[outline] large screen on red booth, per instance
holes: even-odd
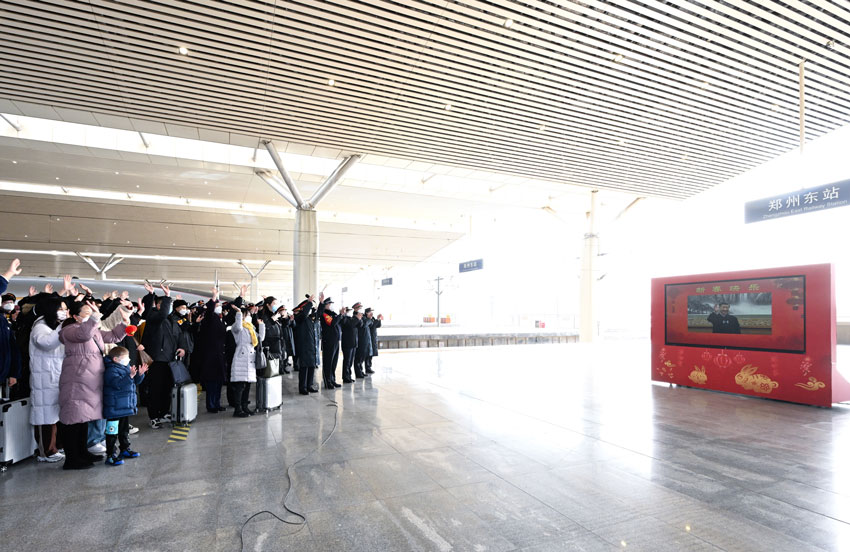
[[[804,353],[806,344],[805,307],[806,288],[804,276],[787,276],[785,277],[665,284],[665,340],[667,345],[762,350],[795,353]]]

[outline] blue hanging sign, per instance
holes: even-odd
[[[462,273],[477,270],[483,269],[483,259],[479,259],[471,261],[459,263],[459,272]]]
[[[762,199],[752,201],[745,203],[745,223],[751,223],[835,208],[850,205],[850,179],[830,184],[819,186]]]
[[[382,279],[381,284],[383,286],[385,286],[392,285],[393,281],[393,279],[391,278],[384,278],[386,279]]]

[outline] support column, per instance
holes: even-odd
[[[94,269],[96,273],[96,278],[99,280],[107,280],[106,273],[125,259],[122,257],[117,257],[116,254],[112,254],[103,266],[104,267],[99,267],[92,259],[83,255],[79,252],[75,252],[76,255]]]
[[[592,342],[597,332],[594,296],[596,280],[594,272],[594,262],[598,252],[598,236],[596,232],[595,221],[596,198],[597,190],[592,190],[591,195],[591,202],[590,209],[587,213],[588,231],[584,237],[584,244],[582,252],[582,263],[580,285],[580,314],[579,337],[581,342]]]
[[[250,276],[249,297],[250,302],[255,303],[259,300],[259,282],[258,278],[268,265],[270,264],[271,260],[267,260],[256,273],[252,272],[242,260],[237,261]]]
[[[296,215],[294,239],[293,288],[293,305],[300,303],[307,294],[318,294],[318,229],[317,214],[315,210],[296,209]]]

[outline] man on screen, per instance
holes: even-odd
[[[719,308],[719,313],[712,313],[708,318],[709,322],[711,322],[713,327],[713,333],[728,334],[741,334],[741,329],[738,319],[734,316],[729,314],[730,306],[728,303],[720,303]]]

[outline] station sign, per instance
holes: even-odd
[[[391,278],[384,278],[386,279],[382,279],[381,284],[383,286],[385,286],[392,285],[393,281],[393,279]]]
[[[483,268],[483,259],[476,260],[459,263],[459,272],[461,273],[484,269]]]
[[[748,202],[745,205],[745,223],[751,223],[808,213],[850,205],[850,179],[838,182],[809,188],[784,194]]]
[[[345,293],[348,292],[348,287],[343,287],[341,291],[343,292],[341,293]]]

